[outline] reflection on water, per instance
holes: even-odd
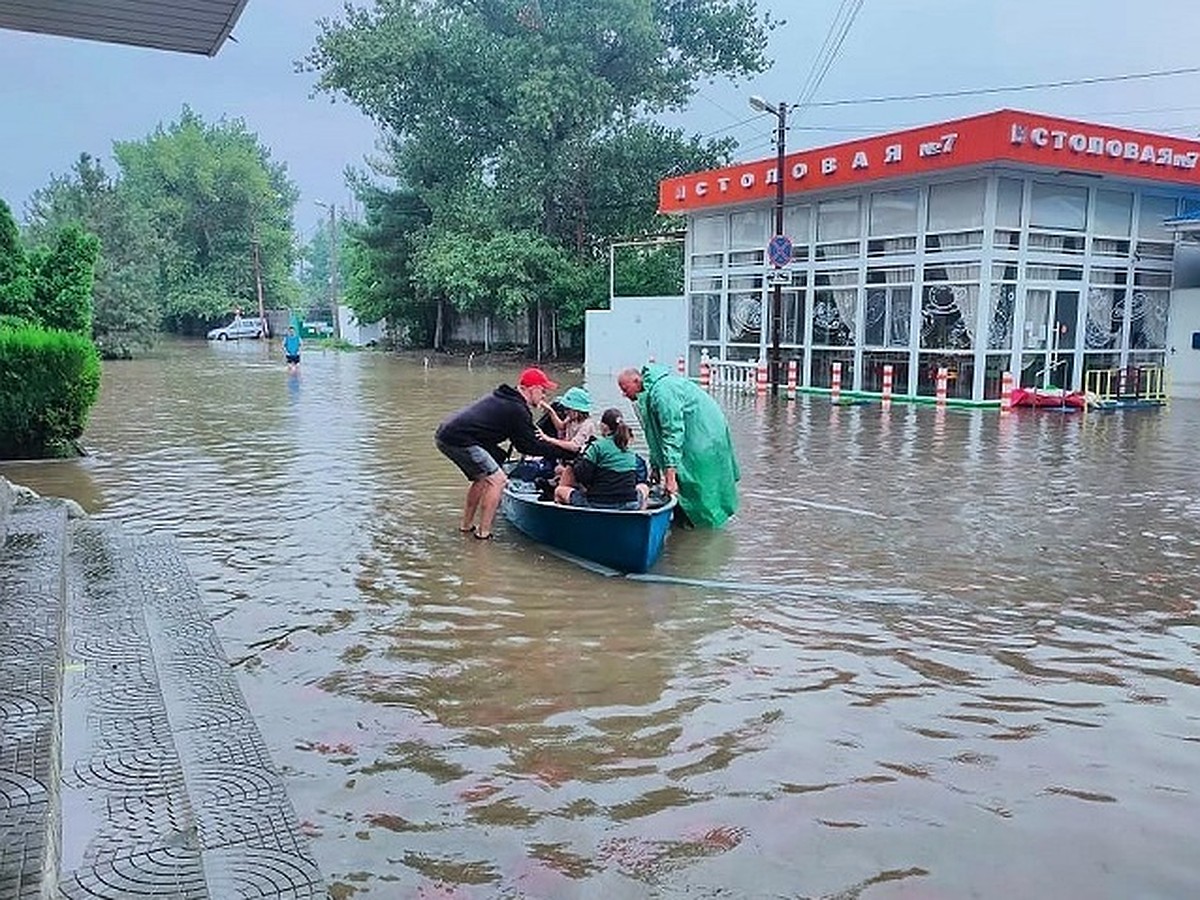
[[[1185,897],[1198,891],[1191,836],[1200,780],[1200,633],[1196,581],[1200,543],[1199,404],[1112,415],[970,412],[724,396],[744,470],[742,512],[724,532],[674,532],[652,580],[607,578],[570,566],[502,526],[495,544],[465,540],[455,530],[465,482],[431,446],[437,421],[517,371],[307,351],[301,373],[289,377],[274,347],[171,344],[155,359],[109,364],[86,441],[96,455],[72,463],[2,465],[0,472],[44,492],[73,497],[98,516],[178,536],[323,867],[340,896],[517,897],[763,896],[852,897]],[[627,405],[606,378],[587,385],[598,408]]]

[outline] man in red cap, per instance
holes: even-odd
[[[552,442],[536,429],[531,413],[545,400],[546,391],[558,387],[540,368],[532,367],[521,372],[515,388],[505,384],[444,420],[435,433],[435,444],[463,473],[471,483],[466,496],[460,530],[482,540],[493,538],[492,527],[507,477],[501,467],[509,453],[499,445],[507,440],[521,453],[542,456],[563,452],[560,442]]]

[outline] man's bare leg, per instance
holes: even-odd
[[[460,531],[467,532],[472,530],[475,517],[486,488],[486,479],[482,479],[472,482],[467,492],[462,521],[460,527]]]
[[[475,483],[483,486],[479,500],[479,528],[475,536],[482,538],[491,537],[493,524],[507,479],[506,475],[501,469]]]

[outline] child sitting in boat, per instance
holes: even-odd
[[[554,408],[554,405],[543,402],[543,408],[554,427],[557,438],[567,441],[577,451],[581,451],[597,434],[596,422],[590,418],[591,399],[586,389],[576,386],[569,389],[564,393],[558,402],[565,412],[560,415]]]
[[[555,502],[566,505],[609,509],[634,510],[645,508],[649,492],[648,484],[639,480],[637,455],[629,448],[633,436],[632,429],[624,421],[620,409],[610,408],[603,413],[600,422],[600,436],[588,444],[572,465],[565,467],[554,493]]]

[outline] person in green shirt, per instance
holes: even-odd
[[[737,483],[740,479],[740,471],[727,421],[721,409],[710,395],[693,382],[662,365],[650,364],[640,369],[630,368],[619,373],[618,386],[624,396],[633,403],[648,445],[651,467],[661,475],[663,490],[678,497],[679,507],[693,525],[718,528],[738,509]]]
[[[639,482],[636,454],[630,449],[632,430],[624,421],[620,409],[610,408],[603,413],[600,422],[600,436],[589,442],[578,457],[564,468],[553,499],[560,504],[583,507],[628,510],[644,508],[649,490],[648,485]]]

